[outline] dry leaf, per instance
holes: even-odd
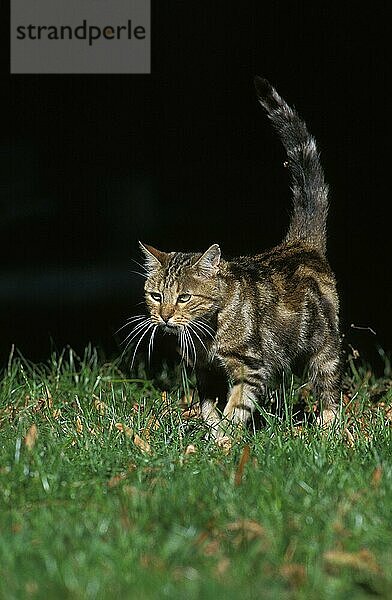
[[[388,408],[385,413],[385,417],[390,421],[392,421],[392,407],[388,407]]]
[[[200,418],[201,414],[199,405],[198,404],[190,407],[184,410],[181,414],[181,418],[184,420],[188,420],[193,419]]]
[[[45,387],[46,395],[47,405],[49,409],[52,409],[53,407],[53,399],[50,391],[46,384]]]
[[[293,585],[297,587],[301,586],[304,582],[306,578],[306,570],[304,565],[295,563],[288,563],[282,565],[280,569],[281,575],[286,579]]]
[[[135,434],[133,440],[134,444],[143,452],[150,453],[151,451],[151,447],[149,443],[144,440],[137,434]]]
[[[305,428],[301,425],[297,425],[293,427],[292,432],[292,436],[295,437],[300,437],[304,436],[305,433],[306,435],[306,428]]]
[[[76,430],[78,434],[81,434],[83,431],[83,425],[81,420],[79,416],[77,416],[76,419]]]
[[[42,398],[41,397],[33,407],[32,409],[34,413],[40,412],[40,411],[46,407],[46,403],[44,399]]]
[[[155,569],[160,570],[160,571],[166,568],[164,561],[160,558],[154,555],[150,555],[144,554],[140,556],[140,565],[144,568],[149,569],[147,570]]]
[[[347,442],[347,443],[350,447],[354,447],[355,445],[355,441],[354,437],[348,428],[344,428],[344,432]]]
[[[217,555],[220,550],[220,544],[219,539],[215,538],[210,540],[204,545],[203,552],[204,556],[213,556]]]
[[[194,399],[194,397],[196,390],[194,389],[190,390],[188,394],[184,392],[180,400],[180,407],[187,408],[185,407],[190,407],[195,404]]]
[[[243,475],[244,468],[250,457],[250,449],[249,445],[245,445],[243,448],[242,452],[237,469],[235,475],[235,479],[234,481],[236,486],[239,486],[241,484]]]
[[[94,395],[93,396],[94,400],[94,404],[95,408],[100,415],[102,416],[105,414],[107,407],[107,405],[98,397]]]
[[[372,487],[379,487],[382,477],[382,472],[383,474],[382,468],[379,466],[375,468],[372,475],[371,482]]]
[[[31,451],[35,445],[38,435],[38,430],[36,425],[32,424],[27,433],[24,440],[26,447]]]
[[[61,409],[55,409],[52,414],[53,418],[56,420],[58,420],[61,416]]]
[[[115,426],[119,431],[128,437],[132,437],[133,435],[133,430],[128,426],[122,423],[116,423]]]
[[[150,439],[151,430],[156,430],[160,427],[160,423],[158,418],[154,415],[151,415],[148,420],[146,427],[144,429],[143,434],[147,441]],[[162,414],[163,417],[165,414],[165,410]]]
[[[218,577],[221,577],[225,575],[230,566],[230,560],[226,557],[222,557],[217,564],[215,570],[215,572]]]
[[[32,596],[36,595],[39,589],[39,588],[38,584],[34,581],[27,581],[25,585],[25,589],[27,596]]]
[[[245,534],[248,541],[257,537],[265,537],[265,531],[263,527],[256,521],[251,519],[243,519],[230,523],[225,528],[230,531],[237,531]]]
[[[324,553],[324,559],[327,565],[334,567],[348,567],[363,571],[368,571],[374,573],[380,572],[380,568],[371,552],[367,549],[363,549],[358,552],[349,552],[337,550],[334,550]]]
[[[115,487],[122,481],[127,477],[127,473],[124,473],[124,472],[117,475],[112,476],[107,483],[108,487],[110,488]]]
[[[197,453],[197,449],[196,448],[193,444],[189,444],[186,449],[185,451],[185,455],[193,454]]]

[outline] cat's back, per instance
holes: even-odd
[[[255,293],[261,292],[274,302],[279,299],[296,308],[310,292],[322,296],[328,296],[333,304],[337,303],[335,277],[324,254],[314,247],[299,240],[295,241],[285,242],[263,253],[252,256],[245,256],[236,258],[226,264],[225,276],[228,281],[241,286],[246,296],[251,289]]]

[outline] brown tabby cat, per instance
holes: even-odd
[[[255,407],[266,395],[268,384],[278,374],[289,369],[298,358],[305,356],[320,408],[320,421],[326,423],[334,418],[340,395],[340,339],[338,325],[338,300],[334,276],[325,257],[328,192],[314,139],[295,111],[287,105],[267,80],[255,77],[258,100],[265,109],[287,152],[287,164],[292,175],[293,211],[288,232],[283,242],[272,249],[254,256],[244,256],[227,261],[222,259],[219,246],[215,243],[203,253],[163,252],[141,243],[146,261],[145,295],[149,316],[135,327],[132,337],[140,342],[149,332],[151,345],[157,328],[177,334],[182,355],[196,370],[202,414],[215,437],[221,438],[232,426],[246,424]],[[217,398],[217,384],[223,372],[229,388],[227,399]]]

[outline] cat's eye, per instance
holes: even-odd
[[[177,299],[177,302],[182,303],[188,302],[190,300],[191,296],[191,294],[180,294]]]
[[[162,295],[159,293],[151,292],[150,295],[153,300],[157,302],[161,302],[162,298]]]

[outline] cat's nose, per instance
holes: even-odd
[[[163,307],[160,314],[161,317],[164,322],[167,323],[174,314],[174,308],[171,306],[166,306],[168,307]]]

